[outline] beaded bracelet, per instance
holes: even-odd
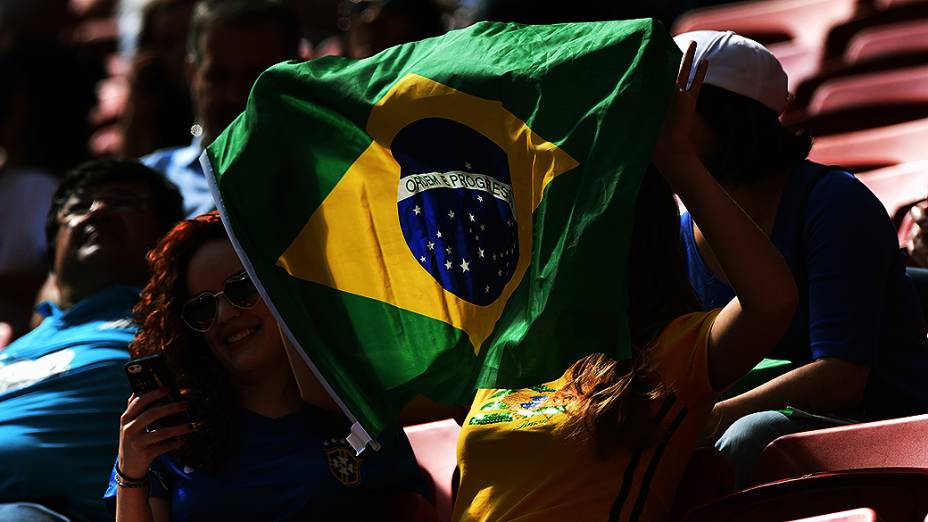
[[[148,486],[148,482],[147,477],[145,480],[138,482],[131,482],[125,481],[117,475],[115,478],[118,486],[122,488],[142,488]]]
[[[122,472],[117,464],[115,467],[116,476],[115,477],[117,485],[123,488],[140,488],[148,486],[148,478],[147,474],[140,478],[129,477]]]

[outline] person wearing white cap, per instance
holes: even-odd
[[[812,145],[809,136],[783,128],[778,119],[788,100],[787,77],[777,59],[761,44],[729,31],[694,31],[674,38],[682,50],[695,40],[698,53],[690,74],[692,78],[701,59],[710,64],[697,104],[697,121],[691,137],[709,171],[766,233],[789,264],[801,293],[800,305],[790,327],[770,357],[792,361],[794,369],[750,391],[717,403],[706,434],[733,463],[739,486],[748,485],[756,458],[766,445],[778,436],[830,425],[795,411],[842,415],[863,421],[928,412],[928,388],[919,383],[928,368],[928,343],[916,293],[906,275],[891,222],[879,200],[844,169],[815,164],[805,159]],[[705,309],[722,306],[734,295],[697,223],[688,213],[681,217],[682,236],[688,259],[690,279]],[[791,415],[774,411],[793,406]]]

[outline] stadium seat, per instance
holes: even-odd
[[[815,91],[806,109],[806,113],[811,116],[819,114],[878,104],[928,103],[928,65],[919,66],[832,79],[821,84]]]
[[[816,89],[812,98],[804,108],[792,103],[781,119],[786,126],[808,130],[815,137],[896,124],[928,117],[928,65],[898,69],[837,78],[825,81]]]
[[[928,52],[928,19],[922,19],[911,22],[907,22],[878,26],[862,30],[851,38],[844,52],[843,58],[844,62],[849,64],[877,59],[889,55],[911,52]]]
[[[787,40],[813,48],[820,47],[832,25],[851,19],[857,11],[858,0],[764,0],[760,1],[739,2],[691,10],[680,16],[675,23],[673,29],[674,34],[703,29],[718,30],[732,30],[766,44]]]
[[[843,166],[852,172],[862,172],[895,165],[911,161],[918,161],[928,159],[928,117],[910,122],[847,133],[821,137],[814,142],[810,155],[811,160],[825,164],[837,164]]]
[[[876,513],[871,509],[865,507],[856,509],[806,518],[798,519],[789,522],[876,522],[880,520]]]
[[[828,66],[835,62],[841,62],[851,43],[854,39],[866,31],[895,24],[912,22],[920,20],[928,19],[928,2],[902,2],[861,13],[854,17],[836,24],[829,30],[825,39],[823,63]]]
[[[789,78],[790,91],[803,79],[813,74],[818,69],[826,36],[832,26],[852,18],[857,11],[858,0],[764,0],[752,2],[741,2],[692,10],[680,16],[672,28],[674,34],[703,29],[720,30],[731,30],[765,44],[781,60]]]
[[[866,185],[880,200],[886,209],[889,216],[895,219],[900,210],[906,209],[916,202],[925,198],[928,193],[928,160],[909,162],[858,174],[858,179]]]
[[[411,426],[404,428],[420,467],[424,469],[430,476],[435,486],[435,504],[438,520],[443,521],[450,520],[453,496],[452,480],[456,466],[456,448],[460,426],[452,418],[440,421]]]
[[[810,473],[868,468],[911,467],[924,468],[928,474],[928,452],[924,443],[928,438],[928,415],[910,417],[837,427],[787,435],[776,439],[762,452],[755,469],[755,483],[762,483],[805,475]]]
[[[922,522],[928,510],[928,470],[909,468],[885,468],[823,473],[756,486],[740,491],[694,509],[684,518],[684,522],[733,522],[738,521],[775,522],[819,515],[824,512],[835,512],[867,506],[889,521],[898,522]]]

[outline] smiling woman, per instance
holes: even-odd
[[[401,432],[386,440],[381,451],[358,458],[343,439],[350,427],[326,394],[300,397],[276,320],[254,286],[226,236],[218,214],[212,213],[178,224],[148,256],[153,274],[134,313],[140,332],[130,348],[134,357],[163,353],[187,400],[180,403],[159,403],[168,394],[163,390],[131,398],[121,421],[119,456],[105,498],[115,508],[117,520],[290,520],[343,518],[353,520],[382,519],[382,510],[392,498],[421,491],[422,481],[412,452]],[[197,423],[154,428],[157,421],[187,409]]]

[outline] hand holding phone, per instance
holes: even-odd
[[[152,355],[132,360],[125,364],[125,370],[131,387],[135,396],[142,397],[156,390],[167,390],[167,395],[150,405],[149,408],[175,403],[181,403],[183,399],[177,386],[173,375],[161,354]],[[194,421],[186,410],[157,420],[146,428],[153,430],[164,427],[190,424]]]
[[[184,437],[197,429],[197,424],[192,421],[173,376],[160,354],[129,361],[125,366],[126,373],[134,393],[129,399],[127,408],[120,419],[119,468],[124,475],[131,477],[144,477],[153,460],[159,456],[182,446],[184,442]]]

